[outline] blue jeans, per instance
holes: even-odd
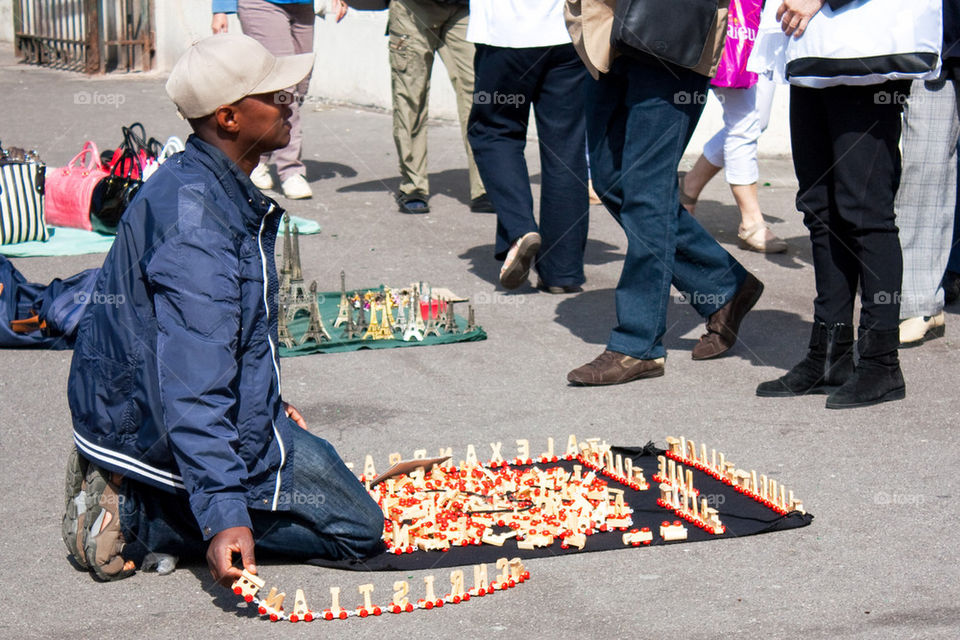
[[[618,323],[609,337],[608,349],[645,360],[666,356],[663,344],[671,284],[683,293],[697,312],[706,318],[729,302],[746,277],[746,271],[679,203],[677,168],[701,113],[708,79],[692,71],[620,57],[614,62],[609,73],[592,82],[587,97],[587,131],[592,177],[596,192],[627,235],[627,253],[615,296]]]
[[[546,286],[577,286],[585,282],[583,262],[588,230],[587,162],[584,154],[585,128],[583,105],[586,71],[572,44],[545,47],[509,48],[477,44],[475,58],[475,97],[469,120],[468,137],[482,179],[497,215],[495,257],[503,259],[514,241],[529,232],[540,232],[542,244],[533,266]],[[524,153],[531,105],[534,109],[539,139],[541,175],[539,226],[534,216],[532,192]]]
[[[302,559],[320,558],[333,559],[356,558],[374,554],[380,550],[383,518],[380,508],[326,440],[295,426],[284,433],[292,439],[291,453],[285,462],[292,467],[292,486],[282,486],[280,500],[290,510],[278,511],[250,509],[256,552]],[[203,558],[210,542],[204,541],[185,494],[173,494],[127,479],[124,483],[124,500],[120,508],[121,523],[127,544],[123,557],[139,564],[148,552],[166,553],[185,558]]]

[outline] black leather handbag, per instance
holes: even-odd
[[[93,191],[91,201],[90,221],[94,231],[105,234],[115,234],[117,226],[124,212],[144,182],[138,177],[127,177],[131,175],[142,176],[142,166],[139,156],[136,152],[126,149],[117,160],[111,170],[110,174],[99,181]],[[138,171],[123,171],[131,164],[137,165]]]
[[[632,57],[647,58],[652,57],[685,68],[695,67],[701,59],[707,41],[713,34],[719,6],[718,0],[617,0],[613,28],[611,34],[611,44],[618,52]]]

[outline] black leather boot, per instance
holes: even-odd
[[[859,359],[852,377],[828,397],[825,407],[833,409],[864,407],[890,401],[903,399],[905,395],[905,385],[898,359],[899,329],[878,331],[860,328],[858,338],[858,347]]]
[[[811,334],[808,352],[804,359],[783,376],[775,380],[762,383],[757,387],[756,394],[762,397],[787,397],[810,394],[828,394],[835,390],[853,375],[854,369],[852,357],[853,347],[853,326],[844,324],[828,324],[815,321]]]

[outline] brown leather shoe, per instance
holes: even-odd
[[[577,386],[595,386],[619,384],[642,378],[658,377],[664,375],[664,357],[648,360],[634,358],[611,350],[606,350],[592,361],[568,373],[567,378],[568,382]]]
[[[749,272],[745,280],[729,302],[710,316],[706,325],[707,333],[702,336],[692,351],[692,359],[697,360],[703,360],[718,357],[733,347],[736,341],[740,325],[744,317],[754,306],[762,294],[764,287],[762,283]]]

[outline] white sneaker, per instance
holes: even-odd
[[[903,320],[899,326],[899,333],[901,346],[915,346],[931,339],[944,336],[945,332],[945,319],[944,312],[942,311],[933,316],[927,316],[915,317]]]
[[[273,179],[268,166],[260,162],[254,169],[250,175],[251,182],[260,190],[269,190],[273,188],[274,184]]]
[[[289,199],[303,199],[312,198],[313,194],[311,188],[303,175],[296,174],[283,181],[281,188],[283,195]]]

